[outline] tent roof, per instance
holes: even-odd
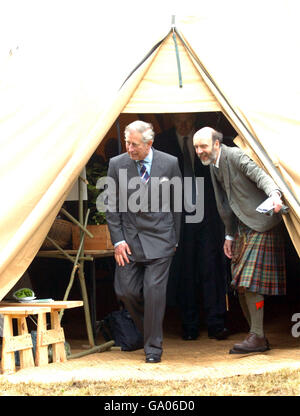
[[[293,242],[300,253],[299,230],[299,202],[300,178],[297,152],[300,118],[298,107],[300,92],[298,77],[300,67],[294,52],[299,44],[299,30],[296,21],[296,3],[287,1],[284,5],[272,1],[271,13],[260,4],[259,15],[253,1],[240,7],[236,1],[218,2],[221,19],[217,17],[212,4],[202,5],[200,13],[190,17],[176,17],[184,88],[179,88],[177,64],[172,51],[172,38],[167,36],[170,31],[171,13],[156,14],[154,9],[147,12],[147,21],[152,22],[151,31],[146,27],[143,13],[135,19],[121,3],[117,15],[113,3],[105,12],[97,13],[97,1],[72,2],[72,11],[62,2],[39,3],[35,1],[18,4],[22,20],[12,21],[14,0],[10,14],[2,15],[7,43],[0,48],[0,135],[1,145],[0,182],[3,199],[0,209],[0,299],[12,288],[34,258],[65,198],[82,169],[119,114],[123,112],[154,112],[211,111],[221,108],[238,132],[245,146],[278,182],[282,180],[290,187],[286,196],[292,212],[287,221]],[[155,44],[166,39],[145,61],[120,89],[125,78]],[[171,1],[163,4],[170,9]]]
[[[167,37],[156,52],[150,66],[136,89],[123,110],[124,113],[167,113],[178,112],[178,108],[182,112],[221,111],[221,107],[218,102],[205,83],[199,72],[195,66],[188,52],[181,41],[176,34],[172,32]],[[175,45],[178,47],[179,65],[177,59]]]

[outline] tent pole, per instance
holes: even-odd
[[[180,60],[178,46],[176,38],[175,29],[175,16],[172,16],[172,35],[175,46],[175,50],[177,63],[178,72],[179,82],[179,87],[182,88],[182,77]]]
[[[86,325],[89,344],[94,348],[95,344],[92,328],[88,297],[86,288],[84,272],[84,261],[83,257],[84,251],[82,243],[80,247],[78,253],[81,258],[79,262],[78,276],[79,278],[83,300]],[[82,181],[78,180],[79,205],[79,221],[83,226],[83,199],[81,182]],[[84,232],[81,228],[80,232],[80,236],[81,242],[84,238]]]
[[[74,263],[68,287],[67,287],[63,300],[65,301],[68,299],[69,293],[73,285],[75,274],[79,267],[79,259],[81,260],[80,256],[81,252],[84,242],[85,237],[85,233],[83,233],[82,238],[81,237],[79,248],[74,261],[72,262]],[[86,227],[88,219],[89,213],[89,208],[86,215],[84,226]],[[61,310],[60,315],[60,319],[61,321],[64,311],[65,310]]]
[[[82,230],[91,238],[94,236],[85,228],[84,228],[82,224],[78,221],[67,211],[63,208],[62,207],[60,211],[74,223]]]
[[[68,360],[78,358],[80,358],[87,355],[105,351],[110,349],[114,346],[115,342],[116,341],[112,340],[101,345],[95,346],[92,348],[86,351],[81,352],[69,355],[67,358]]]

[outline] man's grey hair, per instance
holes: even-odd
[[[212,144],[214,144],[218,139],[221,144],[223,141],[223,135],[221,132],[217,131],[210,127],[204,127],[197,131],[194,136],[194,139],[202,138],[206,137],[207,139],[208,137],[212,139]]]
[[[154,137],[155,135],[152,124],[139,120],[138,120],[131,123],[127,126],[126,127],[124,132],[125,138],[126,139],[127,139],[129,134],[134,131],[136,131],[142,134],[142,140],[144,143],[148,143],[150,141],[154,141]]]
[[[220,143],[224,142],[223,141],[223,134],[220,132],[213,129],[212,130],[212,140],[213,144],[217,141],[215,140],[219,140]]]

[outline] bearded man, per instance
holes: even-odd
[[[241,308],[250,328],[248,335],[244,341],[233,346],[229,353],[239,353],[262,352],[270,348],[264,333],[263,320],[265,295],[284,295],[286,291],[286,276],[283,240],[280,233],[280,223],[282,219],[280,212],[282,207],[281,192],[271,177],[242,151],[236,147],[228,147],[222,143],[223,135],[210,127],[204,127],[195,133],[193,140],[195,150],[203,165],[210,165],[210,172],[215,194],[218,211],[225,225],[225,236],[224,251],[226,256],[231,259],[232,281],[232,287],[238,291]],[[270,216],[263,215],[255,210],[268,196],[272,199],[274,215]]]

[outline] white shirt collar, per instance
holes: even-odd
[[[152,147],[151,147],[148,154],[147,155],[143,160],[146,164],[147,163],[151,164],[153,159],[153,151]],[[139,164],[140,162],[140,160],[136,160],[136,163]]]
[[[219,168],[219,164],[221,152],[221,148],[220,146],[219,154],[215,163],[214,164],[215,167],[218,168]]]
[[[146,163],[150,163],[151,165],[153,158],[153,152],[152,147],[151,147],[148,154],[145,158],[144,160]]]

